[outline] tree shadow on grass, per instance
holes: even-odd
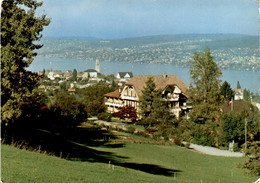
[[[180,170],[177,170],[165,168],[158,165],[151,164],[147,164],[132,162],[128,162],[130,157],[121,156],[111,152],[98,150],[93,148],[98,146],[102,146],[108,148],[123,148],[124,144],[121,143],[117,144],[109,144],[109,139],[114,139],[117,137],[112,134],[97,127],[89,128],[84,128],[74,127],[70,128],[34,129],[20,129],[15,132],[27,148],[32,148],[35,150],[48,153],[56,156],[62,158],[72,161],[84,161],[93,162],[110,163],[114,165],[126,168],[137,170],[156,175],[171,176],[176,172],[180,172]]]

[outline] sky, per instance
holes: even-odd
[[[43,32],[43,36],[50,37],[93,37],[97,38],[110,39],[156,35],[189,34],[195,33],[198,34],[208,33],[212,34],[217,33],[231,33],[255,35],[259,35],[259,11],[258,13],[259,4],[254,0],[43,0],[43,6],[36,12],[40,15],[45,13],[51,20],[50,24]]]

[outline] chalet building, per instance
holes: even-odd
[[[187,116],[188,112],[192,107],[187,105],[187,98],[186,92],[188,88],[186,84],[180,79],[175,75],[164,75],[159,76],[135,76],[117,90],[113,92],[105,94],[105,103],[108,112],[113,113],[118,111],[120,107],[127,106],[132,106],[136,108],[138,113],[140,111],[139,104],[139,100],[142,95],[142,91],[145,86],[145,84],[149,77],[152,77],[154,82],[156,86],[156,90],[161,91],[161,100],[165,101],[169,103],[169,109],[172,115],[176,116],[178,119],[182,114]]]

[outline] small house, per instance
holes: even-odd
[[[120,82],[126,82],[132,78],[133,78],[133,73],[131,72],[118,72],[116,78],[120,80]]]
[[[243,90],[241,89],[234,89],[234,94],[235,92],[234,99],[235,100],[243,100]]]
[[[98,74],[99,73],[95,70],[93,69],[89,69],[85,71],[84,72],[82,76],[84,78],[90,78],[88,77],[92,78],[96,78]]]

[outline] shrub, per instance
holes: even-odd
[[[101,120],[111,122],[111,114],[105,113],[99,113],[97,116],[98,119]]]
[[[234,153],[235,152],[239,152],[240,151],[239,144],[238,143],[234,143],[233,148]]]
[[[135,108],[131,106],[123,106],[125,107],[121,107],[119,111],[113,114],[118,117],[119,117],[119,118],[124,120],[125,119],[131,120],[131,122],[135,122],[137,119],[137,113]]]
[[[127,132],[133,134],[134,134],[134,133],[136,129],[135,128],[130,126],[130,127],[127,128]]]
[[[62,92],[56,92],[55,95],[54,100],[50,107],[50,111],[49,115],[44,117],[51,119],[45,123],[51,122],[53,125],[70,126],[74,126],[79,124],[83,121],[87,119],[87,113],[84,109],[84,107],[82,103],[75,98],[75,96],[69,96],[66,94]]]
[[[214,145],[214,139],[212,139],[211,135],[211,131],[210,133],[209,129],[202,127],[196,127],[198,128],[194,128],[191,134],[193,142],[196,144],[207,146],[211,146]]]
[[[179,146],[183,146],[182,141],[181,139],[177,138],[174,139],[174,144]]]
[[[260,142],[254,142],[249,145],[248,153],[251,155],[247,158],[250,158],[244,164],[240,164],[239,167],[243,168],[248,170],[247,173],[259,176],[260,174]]]

